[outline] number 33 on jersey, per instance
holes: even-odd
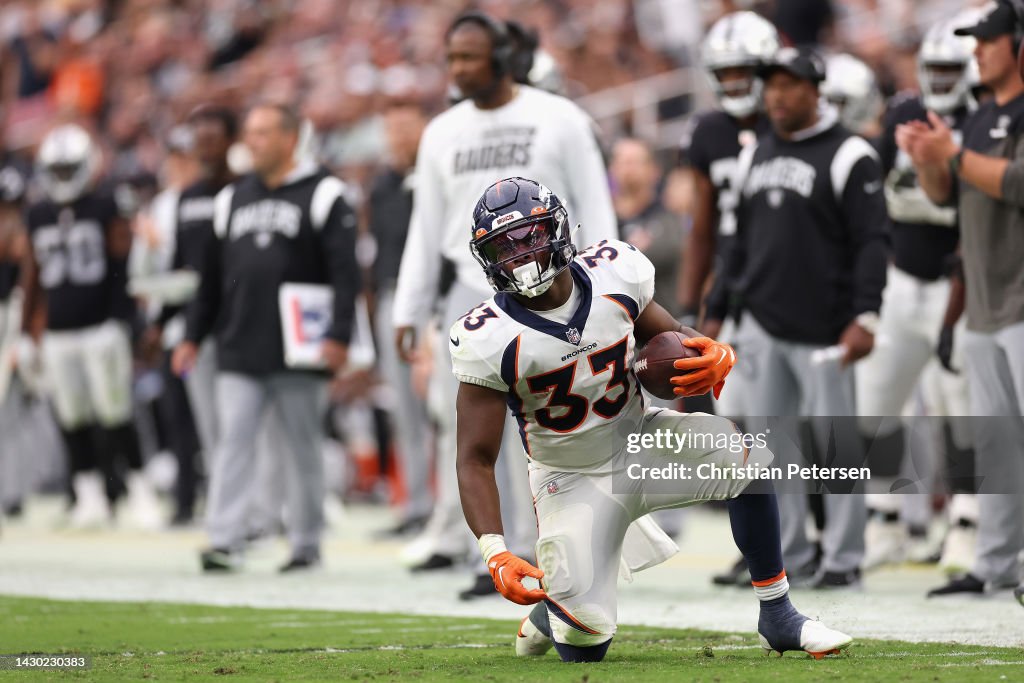
[[[454,374],[461,381],[505,392],[510,409],[516,418],[526,452],[532,460],[554,469],[583,471],[597,468],[622,449],[627,434],[638,427],[644,411],[644,400],[631,366],[634,352],[633,323],[652,299],[654,291],[654,266],[634,247],[619,241],[602,241],[581,252],[570,265],[578,306],[566,323],[527,309],[508,293],[499,293],[468,312],[451,327],[449,340]]]

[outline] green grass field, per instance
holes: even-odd
[[[92,655],[94,667],[87,671],[0,671],[0,680],[36,681],[81,678],[104,681],[137,680],[245,680],[422,681],[443,680],[502,681],[704,681],[717,683],[775,681],[1024,681],[1024,652],[1018,649],[886,641],[859,641],[843,656],[816,661],[794,652],[781,659],[764,657],[753,636],[633,626],[622,626],[605,662],[593,665],[564,665],[553,652],[540,659],[516,659],[511,642],[517,625],[506,621],[385,614],[234,608],[181,604],[72,602],[0,597],[0,654],[53,653]]]

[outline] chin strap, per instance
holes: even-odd
[[[553,277],[547,280],[542,282],[544,274],[539,271],[539,264],[532,262],[518,267],[513,270],[513,279],[519,288],[519,294],[532,298],[540,295],[547,291],[554,279]]]

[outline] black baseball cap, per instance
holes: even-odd
[[[824,62],[814,50],[806,47],[783,47],[776,52],[773,57],[758,67],[756,74],[764,80],[777,70],[784,70],[801,79],[809,81],[816,85],[825,80],[826,75]]]
[[[975,25],[957,28],[953,34],[960,36],[971,36],[985,40],[990,40],[1003,35],[1016,33],[1017,27],[1017,17],[1012,7],[1006,2],[998,2],[990,6],[989,10]]]

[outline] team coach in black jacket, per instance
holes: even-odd
[[[245,121],[244,142],[251,151],[254,171],[224,188],[215,198],[214,223],[215,237],[204,262],[199,293],[187,311],[186,340],[175,350],[174,367],[181,374],[194,365],[198,345],[210,332],[216,335],[219,368],[216,395],[220,434],[209,483],[206,526],[212,547],[201,555],[204,570],[232,569],[239,566],[254,478],[255,439],[265,412],[273,409],[290,451],[278,455],[286,459],[288,526],[292,557],[283,572],[318,565],[324,493],[321,454],[321,420],[326,400],[327,374],[287,369],[285,364],[278,300],[279,288],[286,283],[328,283],[334,291],[333,320],[321,350],[329,370],[336,371],[344,365],[353,322],[354,301],[359,285],[355,256],[356,218],[343,197],[344,184],[319,165],[295,159],[300,120],[287,106],[259,105],[250,111]]]
[[[773,129],[741,153],[738,163],[740,202],[737,211],[737,240],[727,256],[727,282],[733,289],[731,298],[718,289],[709,302],[708,319],[722,319],[731,300],[744,312],[736,337],[739,360],[736,369],[746,375],[750,416],[854,416],[854,362],[870,353],[885,280],[887,253],[887,222],[880,162],[872,146],[838,124],[835,109],[820,103],[817,85],[825,78],[822,60],[811,51],[783,48],[760,74],[765,79],[764,104]],[[822,538],[823,556],[812,585],[821,587],[857,584],[863,555],[866,514],[862,493],[825,496],[826,526]],[[806,496],[793,494],[779,497],[785,561],[793,581],[806,577],[814,567],[814,549],[805,537]],[[828,453],[828,466],[862,466],[863,450],[854,420],[810,420],[820,453]],[[798,456],[794,443],[776,429],[767,437],[781,464],[793,463]],[[784,482],[780,489],[792,492],[802,490],[803,481]]]

